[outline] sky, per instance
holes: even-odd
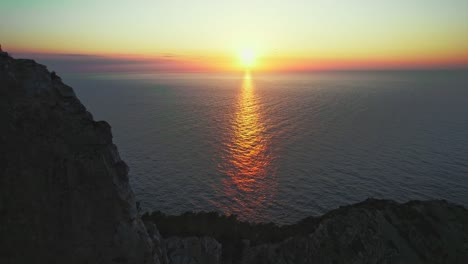
[[[0,11],[0,42],[4,49],[12,53],[47,56],[54,55],[86,55],[81,58],[129,60],[161,65],[161,70],[167,63],[169,69],[211,69],[226,70],[240,68],[238,55],[247,49],[256,55],[256,68],[266,70],[287,70],[296,71],[320,69],[361,68],[410,68],[468,66],[468,0],[282,0],[240,0],[236,1],[208,0],[191,1],[187,0],[137,0],[133,1],[111,0],[83,0],[79,1],[61,0],[2,0]]]

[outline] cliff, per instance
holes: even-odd
[[[402,204],[391,201],[370,199],[360,203],[339,208],[319,217],[309,217],[294,225],[280,226],[271,223],[253,224],[237,221],[234,216],[220,216],[215,213],[187,213],[180,216],[168,216],[161,213],[146,214],[140,219],[128,180],[128,167],[120,158],[116,147],[112,142],[111,128],[105,121],[96,122],[76,97],[72,88],[64,84],[58,76],[31,60],[13,59],[5,52],[0,53],[0,263],[117,263],[192,264],[242,263],[246,264],[359,263],[468,263],[468,211],[463,207],[443,201],[414,201]]]
[[[72,88],[62,83],[60,78],[32,60],[14,59],[3,51],[0,56],[0,263],[153,263],[153,246],[144,226],[137,213],[134,196],[129,186],[127,165],[120,158],[116,147],[112,142],[111,128],[105,121],[95,122],[90,114],[75,96]]]
[[[205,250],[199,250],[191,255],[192,263],[231,263],[254,264],[273,264],[340,263],[468,263],[468,211],[463,207],[443,201],[413,201],[401,204],[388,200],[367,199],[363,202],[338,208],[318,217],[309,217],[295,224],[282,226],[262,223],[254,224],[237,221],[234,217],[219,216],[213,213],[188,213],[178,216],[168,216],[159,212],[142,215],[145,223],[156,223],[163,237],[187,237],[193,241],[194,237],[213,237],[222,244],[222,252]],[[181,255],[179,246],[171,244],[165,246],[168,257]],[[201,253],[220,256],[221,262],[200,262]]]

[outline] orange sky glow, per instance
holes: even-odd
[[[188,3],[184,1],[146,1],[137,5],[131,1],[71,1],[46,0],[40,2],[32,0],[16,0],[3,3],[0,12],[0,42],[6,51],[24,57],[32,54],[43,58],[66,57],[70,55],[83,55],[80,59],[89,58],[120,62],[129,60],[131,65],[125,64],[111,66],[123,71],[126,67],[159,71],[240,71],[247,67],[240,57],[246,50],[254,52],[254,58],[248,67],[255,71],[288,71],[383,69],[468,68],[468,1],[458,0],[371,1],[367,0],[332,1],[319,0],[315,1],[296,0],[288,1],[222,1],[202,0]],[[87,68],[100,68],[89,64]]]

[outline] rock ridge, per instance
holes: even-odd
[[[209,234],[222,244],[221,261],[208,263],[272,264],[341,263],[468,263],[468,210],[462,206],[456,205],[443,200],[413,201],[401,204],[390,200],[368,199],[362,202],[341,207],[318,217],[309,217],[291,225],[278,226],[272,223],[261,223],[255,224],[237,221],[235,218],[217,215],[213,213],[188,213],[178,216],[168,216],[158,212],[142,215],[146,225],[156,223],[163,237],[202,237]],[[199,253],[192,255],[193,261],[188,263],[198,263]],[[173,250],[176,246],[166,245],[167,250]]]

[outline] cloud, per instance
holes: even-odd
[[[12,55],[17,58],[26,58],[33,59],[47,66],[49,70],[55,71],[59,73],[131,73],[136,72],[140,73],[163,72],[169,71],[174,72],[200,71],[209,70],[202,58],[185,58],[179,57],[173,54],[167,54],[157,57],[150,57],[114,56],[116,57],[108,56],[77,54],[56,54],[34,53],[18,53]]]

